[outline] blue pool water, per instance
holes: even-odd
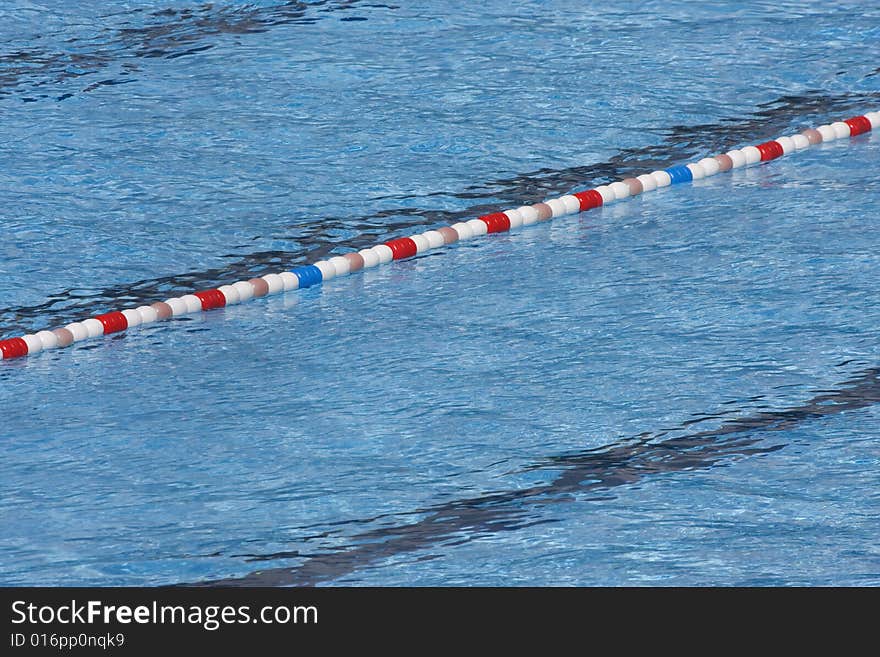
[[[880,135],[825,144],[765,165],[663,190],[613,206],[453,247],[311,288],[0,364],[0,584],[134,585],[178,583],[496,585],[880,584],[880,232]],[[219,3],[12,1],[0,6],[0,338],[52,327],[101,312],[266,273],[400,235],[675,164],[880,107],[880,6],[842,2],[575,2],[465,3],[295,2]]]

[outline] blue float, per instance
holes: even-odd
[[[306,265],[291,270],[292,274],[296,275],[299,280],[298,288],[306,288],[321,283],[323,279],[322,271],[317,267],[313,265]]]
[[[689,182],[693,180],[693,175],[690,169],[686,166],[682,165],[677,165],[664,170],[670,175],[671,180],[671,184],[675,184],[685,182]]]

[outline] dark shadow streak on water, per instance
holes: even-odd
[[[527,470],[562,470],[549,484],[488,494],[417,510],[408,515],[425,515],[418,522],[369,530],[352,536],[348,547],[309,556],[298,566],[257,571],[245,576],[190,584],[186,586],[268,586],[311,585],[335,580],[389,558],[442,545],[461,544],[478,537],[519,529],[549,520],[539,515],[545,505],[593,499],[608,490],[637,483],[649,476],[708,468],[750,456],[770,453],[785,448],[784,444],[766,444],[766,432],[782,432],[809,421],[867,407],[880,402],[880,368],[876,367],[859,373],[834,390],[820,393],[801,405],[774,411],[766,411],[727,421],[715,429],[695,432],[658,442],[653,435],[643,435],[608,446],[567,455],[551,456],[531,466]],[[258,555],[260,560],[289,558],[297,552]],[[353,521],[358,525],[375,519]]]
[[[667,136],[657,145],[622,150],[606,162],[558,170],[544,169],[492,181],[457,192],[435,192],[426,196],[483,200],[462,210],[444,210],[416,208],[394,208],[359,217],[317,217],[308,219],[308,223],[287,226],[293,235],[278,238],[290,240],[296,248],[227,255],[229,262],[220,267],[142,280],[133,283],[110,286],[94,292],[70,288],[53,295],[39,305],[0,308],[0,338],[57,326],[121,307],[153,302],[165,297],[203,288],[213,287],[322,258],[331,253],[372,246],[375,242],[415,229],[446,224],[509,206],[535,202],[540,199],[659,168],[699,155],[721,152],[749,140],[763,140],[800,125],[796,123],[812,117],[835,117],[880,97],[880,92],[831,95],[814,94],[781,97],[763,104],[749,116],[696,126],[673,126],[665,131]],[[341,232],[357,232],[356,238],[340,240],[337,236]]]
[[[272,6],[222,6],[207,4],[194,8],[168,9],[149,12],[139,8],[106,17],[116,19],[147,15],[146,24],[135,27],[107,28],[92,38],[71,38],[65,41],[71,50],[64,52],[53,52],[31,47],[0,55],[0,96],[18,92],[28,94],[23,100],[32,102],[39,99],[32,96],[63,101],[78,93],[87,93],[95,88],[91,85],[76,92],[69,89],[59,94],[57,87],[74,81],[83,76],[105,71],[119,64],[125,69],[119,75],[126,75],[137,68],[133,61],[152,58],[175,59],[213,48],[213,44],[204,42],[222,35],[252,34],[266,31],[277,26],[295,24],[313,24],[332,13],[361,6],[361,0],[320,0],[313,2],[292,1]],[[364,6],[397,9],[394,5],[372,4]]]

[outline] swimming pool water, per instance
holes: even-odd
[[[494,585],[593,584],[880,584],[880,346],[878,201],[880,138],[875,134],[825,144],[774,162],[631,199],[609,207],[460,245],[299,291],[0,364],[0,584],[128,585],[185,583]],[[52,327],[93,314],[260,274],[426,228],[690,160],[880,107],[880,8],[812,2],[610,2],[597,6],[561,1],[466,5],[339,2],[192,5],[183,2],[7,3],[0,9],[0,199],[0,337]]]

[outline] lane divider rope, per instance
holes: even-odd
[[[693,163],[678,165],[530,205],[484,215],[478,218],[406,237],[397,238],[375,246],[278,273],[274,273],[137,307],[110,312],[69,324],[64,327],[0,340],[0,359],[11,359],[67,346],[80,341],[127,330],[182,315],[196,313],[241,303],[264,296],[308,287],[364,269],[415,256],[425,251],[492,233],[504,232],[558,217],[574,214],[673,184],[689,182],[741,167],[766,162],[820,143],[859,135],[880,127],[880,110],[852,118],[711,157],[707,157]]]

